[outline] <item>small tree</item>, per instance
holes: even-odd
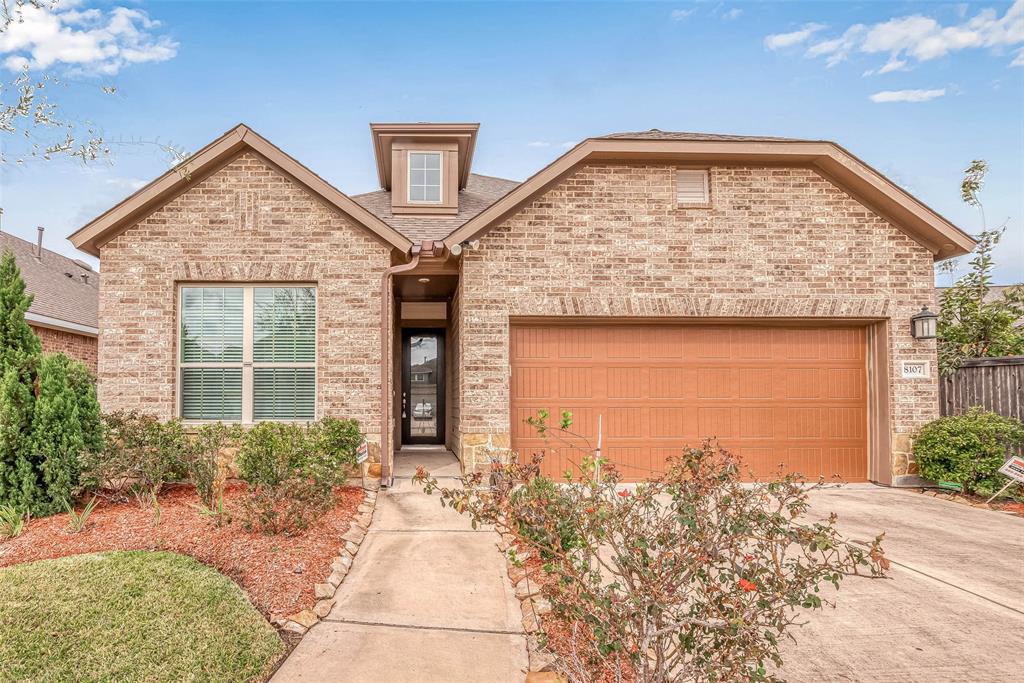
[[[1024,286],[1007,287],[1000,300],[985,301],[991,290],[993,262],[992,253],[1005,231],[1005,225],[993,230],[985,229],[984,208],[978,196],[988,169],[986,162],[976,159],[966,171],[960,193],[964,202],[979,209],[983,227],[974,256],[969,263],[970,271],[958,280],[942,296],[940,316],[938,326],[940,372],[944,375],[952,374],[967,358],[974,358],[1024,354],[1024,330],[1015,326],[1016,321],[1024,316]]]
[[[24,318],[33,298],[27,294],[13,255],[8,250],[0,260],[0,505],[8,505],[39,515],[59,511],[73,497],[78,485],[80,458],[84,452],[102,448],[102,435],[94,379],[84,365],[61,354],[44,356],[38,339]]]

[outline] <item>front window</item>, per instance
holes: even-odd
[[[442,194],[442,175],[441,171],[442,157],[441,152],[409,152],[409,202],[440,202]]]
[[[213,420],[250,422],[262,420],[311,420],[315,418],[316,334],[316,289],[312,287],[236,286],[181,287],[180,415],[187,420]]]

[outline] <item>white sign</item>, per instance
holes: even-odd
[[[364,439],[358,447],[356,453],[356,461],[358,465],[368,460],[368,444]]]
[[[1003,474],[1019,482],[1024,482],[1024,458],[1013,456],[1008,459],[998,471]]]
[[[903,378],[920,379],[927,379],[931,377],[929,360],[916,360],[914,361],[902,361],[901,365]]]

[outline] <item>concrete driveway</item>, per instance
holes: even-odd
[[[379,493],[372,524],[346,579],[337,592],[334,609],[307,633],[273,678],[271,683],[446,683],[453,680],[468,683],[522,683],[528,666],[520,609],[507,575],[504,557],[497,548],[498,535],[492,531],[472,529],[468,518],[440,505],[438,496],[428,496],[410,481],[417,465],[423,465],[445,485],[451,485],[460,467],[451,452],[414,451],[396,456],[395,486]]]
[[[888,580],[846,578],[838,593],[827,587],[826,595],[837,602],[837,608],[807,614],[808,624],[792,631],[798,642],[784,645],[782,675],[791,682],[872,681],[948,681],[997,682],[1024,680],[1024,519],[941,500],[915,492],[865,485],[855,485],[813,493],[813,512],[822,517],[833,511],[839,515],[839,527],[849,538],[868,540],[881,530],[887,532],[884,547],[893,565]]]

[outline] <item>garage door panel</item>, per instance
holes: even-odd
[[[640,366],[608,366],[607,371],[607,397],[612,399],[629,398],[642,398],[645,394],[645,380],[648,373],[648,368]]]
[[[595,369],[591,366],[582,366],[580,367],[559,367],[557,374],[558,379],[557,396],[561,398],[592,398],[594,394],[594,379]]]
[[[574,414],[574,429],[596,443],[598,415],[603,416],[604,455],[618,464],[627,480],[642,479],[663,468],[666,458],[711,436],[742,456],[755,477],[773,476],[780,464],[811,478],[839,474],[849,481],[865,480],[867,465],[867,415],[866,334],[862,328],[782,327],[747,325],[574,325],[534,327],[512,325],[512,445],[526,457],[541,449],[549,453],[544,471],[556,477],[586,454],[583,448],[568,449],[540,439],[524,420],[546,408],[555,424],[564,409]]]

